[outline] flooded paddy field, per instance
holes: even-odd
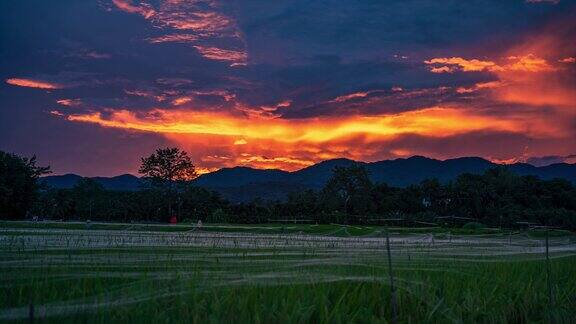
[[[389,232],[380,227],[327,225],[264,225],[244,226],[222,225],[199,228],[192,226],[144,226],[125,224],[91,224],[13,223],[3,222],[0,227],[0,321],[27,321],[32,318],[50,322],[74,321],[102,322],[107,320],[153,322],[388,322],[393,317],[391,279],[394,286],[397,319],[401,322],[521,322],[541,321],[571,322],[576,315],[576,238],[570,233],[550,233],[548,241],[548,255],[543,233],[497,231],[482,233],[460,233],[456,230],[392,228]],[[387,263],[389,246],[391,264]]]

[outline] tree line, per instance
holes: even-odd
[[[143,158],[140,170],[144,180],[143,189],[136,191],[110,191],[92,179],[83,178],[72,189],[58,189],[43,187],[40,177],[49,172],[49,168],[36,166],[36,158],[26,158],[0,151],[0,219],[29,219],[36,216],[45,219],[139,222],[165,222],[174,216],[180,221],[201,221],[212,223],[263,223],[273,221],[303,221],[317,223],[366,224],[371,222],[415,226],[442,224],[456,225],[481,223],[489,226],[513,228],[530,224],[553,226],[576,230],[576,189],[573,184],[563,179],[543,180],[533,176],[517,176],[504,167],[491,169],[482,174],[463,174],[447,184],[431,179],[404,188],[392,187],[384,183],[373,183],[364,167],[358,165],[334,168],[332,176],[321,190],[308,190],[290,193],[284,201],[269,201],[257,200],[247,203],[230,203],[216,192],[195,186],[191,182],[197,175],[194,165],[186,153],[175,148],[158,149],[148,157]]]

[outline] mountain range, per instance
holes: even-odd
[[[219,192],[222,196],[234,202],[249,201],[258,198],[266,200],[275,199],[284,199],[290,192],[308,189],[321,189],[330,177],[334,168],[356,164],[364,165],[374,183],[384,182],[392,186],[404,187],[428,179],[435,178],[444,183],[454,179],[459,175],[465,173],[480,174],[491,168],[499,165],[484,159],[476,157],[467,157],[444,160],[439,160],[418,156],[403,159],[386,160],[375,162],[359,162],[347,159],[336,159],[324,161],[297,171],[290,172],[274,169],[257,169],[246,167],[225,168],[202,175],[193,181],[198,186]],[[523,163],[505,165],[513,172],[519,175],[533,175],[543,179],[563,178],[576,184],[576,164],[570,164],[562,163],[539,167]],[[109,190],[139,190],[141,186],[141,178],[128,174],[112,177],[96,177],[92,178]],[[48,186],[55,188],[71,188],[83,177],[73,174],[42,177]]]

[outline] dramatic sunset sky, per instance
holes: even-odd
[[[189,152],[201,172],[237,165],[297,170],[322,160],[343,157],[367,162],[420,155],[441,159],[474,155],[500,162],[527,162],[537,165],[576,161],[576,0],[158,0],[21,0],[0,1],[0,150],[26,155],[36,154],[42,164],[50,164],[57,174],[72,172],[88,176],[136,173],[140,158],[159,147],[177,146]]]

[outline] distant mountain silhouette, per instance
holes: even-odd
[[[91,178],[103,185],[103,187],[109,190],[133,191],[141,189],[142,184],[142,180],[134,175],[128,174],[118,175],[120,176],[110,177],[97,177]]]
[[[120,176],[110,177],[93,177],[91,178],[102,185],[106,190],[129,191],[133,191],[140,190],[142,180],[134,175],[125,174]],[[50,187],[60,189],[68,189],[74,187],[83,177],[73,174],[64,174],[66,175],[54,176],[46,176],[41,179]]]
[[[66,175],[48,176],[42,177],[42,181],[52,188],[63,189],[71,188],[75,186],[77,182],[84,177],[74,174],[64,174]]]
[[[347,167],[356,164],[368,165],[366,163],[353,161],[348,159],[341,158],[337,159],[323,161],[311,166],[291,173],[292,177],[291,181],[302,184],[309,188],[316,189],[322,188],[332,175],[334,167]]]
[[[285,171],[274,169],[255,169],[247,167],[234,167],[232,168],[225,168],[200,176],[194,181],[198,186],[217,187],[227,187],[234,186],[234,187],[246,185],[254,183],[269,182],[280,182],[289,181],[291,173]]]
[[[220,192],[226,198],[235,202],[252,200],[258,198],[267,200],[274,199],[284,199],[290,192],[308,189],[321,189],[330,177],[334,168],[359,164],[365,166],[373,182],[384,182],[392,186],[404,187],[428,179],[435,178],[442,182],[447,182],[464,173],[480,174],[491,168],[499,165],[481,158],[475,157],[465,157],[441,161],[420,156],[415,156],[405,159],[387,160],[369,163],[343,159],[327,160],[297,171],[289,172],[273,169],[256,169],[245,167],[226,168],[200,176],[194,181],[196,185]],[[540,167],[522,163],[518,163],[505,166],[518,175],[533,175],[543,179],[564,178],[576,184],[576,164],[567,164],[563,163]],[[112,190],[139,190],[141,181],[138,177],[131,175],[122,175],[114,178],[98,177],[93,178],[107,189]],[[83,177],[73,174],[68,174],[60,176],[48,176],[43,178],[49,186],[56,188],[71,188]]]
[[[442,161],[419,156],[415,156],[410,158],[404,159],[387,160],[371,163],[367,163],[366,167],[374,182],[384,182],[390,185],[402,187],[418,183],[426,179],[435,178],[442,182],[447,182],[454,179],[459,175],[465,173],[472,173],[477,174],[482,173],[486,170],[497,165],[481,158],[473,157],[468,157],[453,159]]]

